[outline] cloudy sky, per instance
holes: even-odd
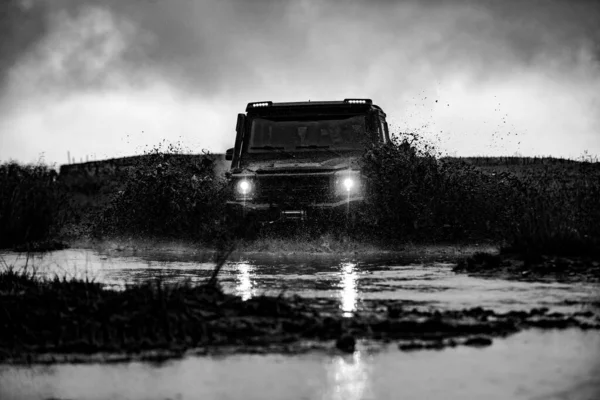
[[[68,151],[77,161],[138,154],[162,141],[177,142],[194,153],[204,149],[220,152],[233,145],[236,116],[248,102],[265,100],[280,101],[329,100],[366,96],[385,109],[394,132],[418,131],[449,155],[544,155],[578,157],[585,153],[600,154],[600,2],[580,0],[465,1],[241,0],[2,0],[0,14],[0,160],[36,161],[42,156],[49,163],[66,164]]]

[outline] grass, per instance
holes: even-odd
[[[286,314],[290,317],[298,317],[295,311],[277,298],[269,300],[259,298],[252,302],[242,304],[241,299],[222,293],[216,278],[229,253],[222,253],[216,260],[216,266],[210,279],[202,285],[193,286],[188,282],[176,285],[168,285],[160,280],[150,281],[140,285],[131,286],[122,291],[105,289],[101,284],[89,280],[58,278],[44,280],[36,276],[35,271],[16,271],[7,265],[0,274],[0,296],[2,300],[2,311],[6,317],[0,335],[0,347],[6,352],[46,351],[91,353],[101,351],[138,351],[143,349],[199,345],[205,343],[218,344],[235,342],[234,330],[240,330],[239,324],[236,329],[212,323],[236,311],[240,318],[258,306],[257,313],[269,312],[274,315]],[[230,324],[244,323],[233,319]]]
[[[584,255],[600,256],[600,201],[600,163],[581,162],[561,169],[556,165],[530,171],[528,175],[521,178],[524,200],[519,220],[507,247],[512,251],[546,253],[569,256]]]
[[[4,318],[0,332],[0,358],[10,358],[16,354],[54,352],[60,353],[135,352],[151,349],[180,350],[184,348],[208,345],[237,344],[241,336],[247,342],[284,341],[288,331],[301,331],[302,327],[315,321],[311,314],[304,312],[307,305],[298,301],[291,301],[278,297],[272,298],[260,297],[244,302],[238,297],[224,294],[217,283],[216,278],[227,254],[217,260],[213,276],[203,284],[194,286],[188,282],[170,286],[159,280],[131,286],[120,292],[103,288],[101,284],[87,280],[57,278],[46,280],[36,277],[34,272],[19,271],[7,267],[0,274],[0,296]],[[268,322],[257,319],[265,316],[276,319]],[[282,331],[281,323],[286,324],[286,330]]]
[[[65,198],[64,194],[57,185],[57,173],[50,167],[42,164],[28,165],[21,165],[15,162],[0,164],[0,248],[12,247],[33,242],[41,242],[53,238],[62,219],[61,206]]]

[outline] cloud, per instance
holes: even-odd
[[[222,151],[233,138],[234,117],[250,101],[265,100],[282,101],[343,98],[353,96],[371,97],[384,108],[399,129],[420,129],[440,138],[440,145],[458,154],[522,152],[532,154],[576,155],[587,149],[600,154],[600,117],[597,113],[600,89],[600,6],[597,2],[541,1],[311,1],[250,1],[57,0],[30,0],[29,8],[10,1],[12,41],[1,52],[11,55],[0,65],[4,88],[0,103],[0,116],[12,130],[0,129],[0,140],[11,145],[11,152],[33,157],[32,137],[61,137],[61,141],[48,140],[48,151],[62,152],[85,122],[110,119],[117,136],[147,129],[148,125],[161,126],[166,132],[156,134],[172,139],[184,131],[183,141]],[[34,127],[25,121],[55,117],[59,107],[70,107],[70,117],[55,121],[53,130],[45,130],[43,121]],[[116,98],[126,99],[131,109],[147,118],[126,118],[110,104]],[[177,104],[160,109],[165,98],[179,99]],[[103,135],[98,126],[85,133],[91,138]],[[204,122],[192,114],[220,116]],[[34,21],[24,31],[16,28],[24,20]],[[24,132],[26,126],[29,133],[20,139],[14,132]],[[193,122],[201,126],[182,126],[182,121]],[[142,137],[137,139],[138,147],[147,144]],[[79,152],[91,152],[81,142]],[[196,111],[190,108],[191,103],[203,107]],[[6,158],[8,150],[1,150],[0,158]]]
[[[2,89],[6,74],[19,60],[22,55],[26,54],[37,41],[47,33],[47,26],[45,17],[47,12],[43,4],[34,6],[19,0],[4,0],[0,6],[0,46],[0,89]]]

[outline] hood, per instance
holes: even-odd
[[[356,170],[359,166],[359,162],[360,156],[347,156],[345,157],[337,157],[324,160],[304,159],[297,159],[273,160],[249,161],[246,166],[247,169],[260,173],[267,173],[306,172],[324,172],[341,170],[350,168]]]

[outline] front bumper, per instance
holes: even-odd
[[[299,220],[301,221],[316,218],[324,213],[331,212],[338,210],[342,211],[361,203],[365,200],[363,196],[357,196],[333,202],[304,204],[298,205],[284,205],[260,203],[254,203],[250,201],[227,201],[227,209],[230,217],[239,218],[243,218],[247,216],[252,216],[258,219],[258,221],[270,223],[278,221]]]

